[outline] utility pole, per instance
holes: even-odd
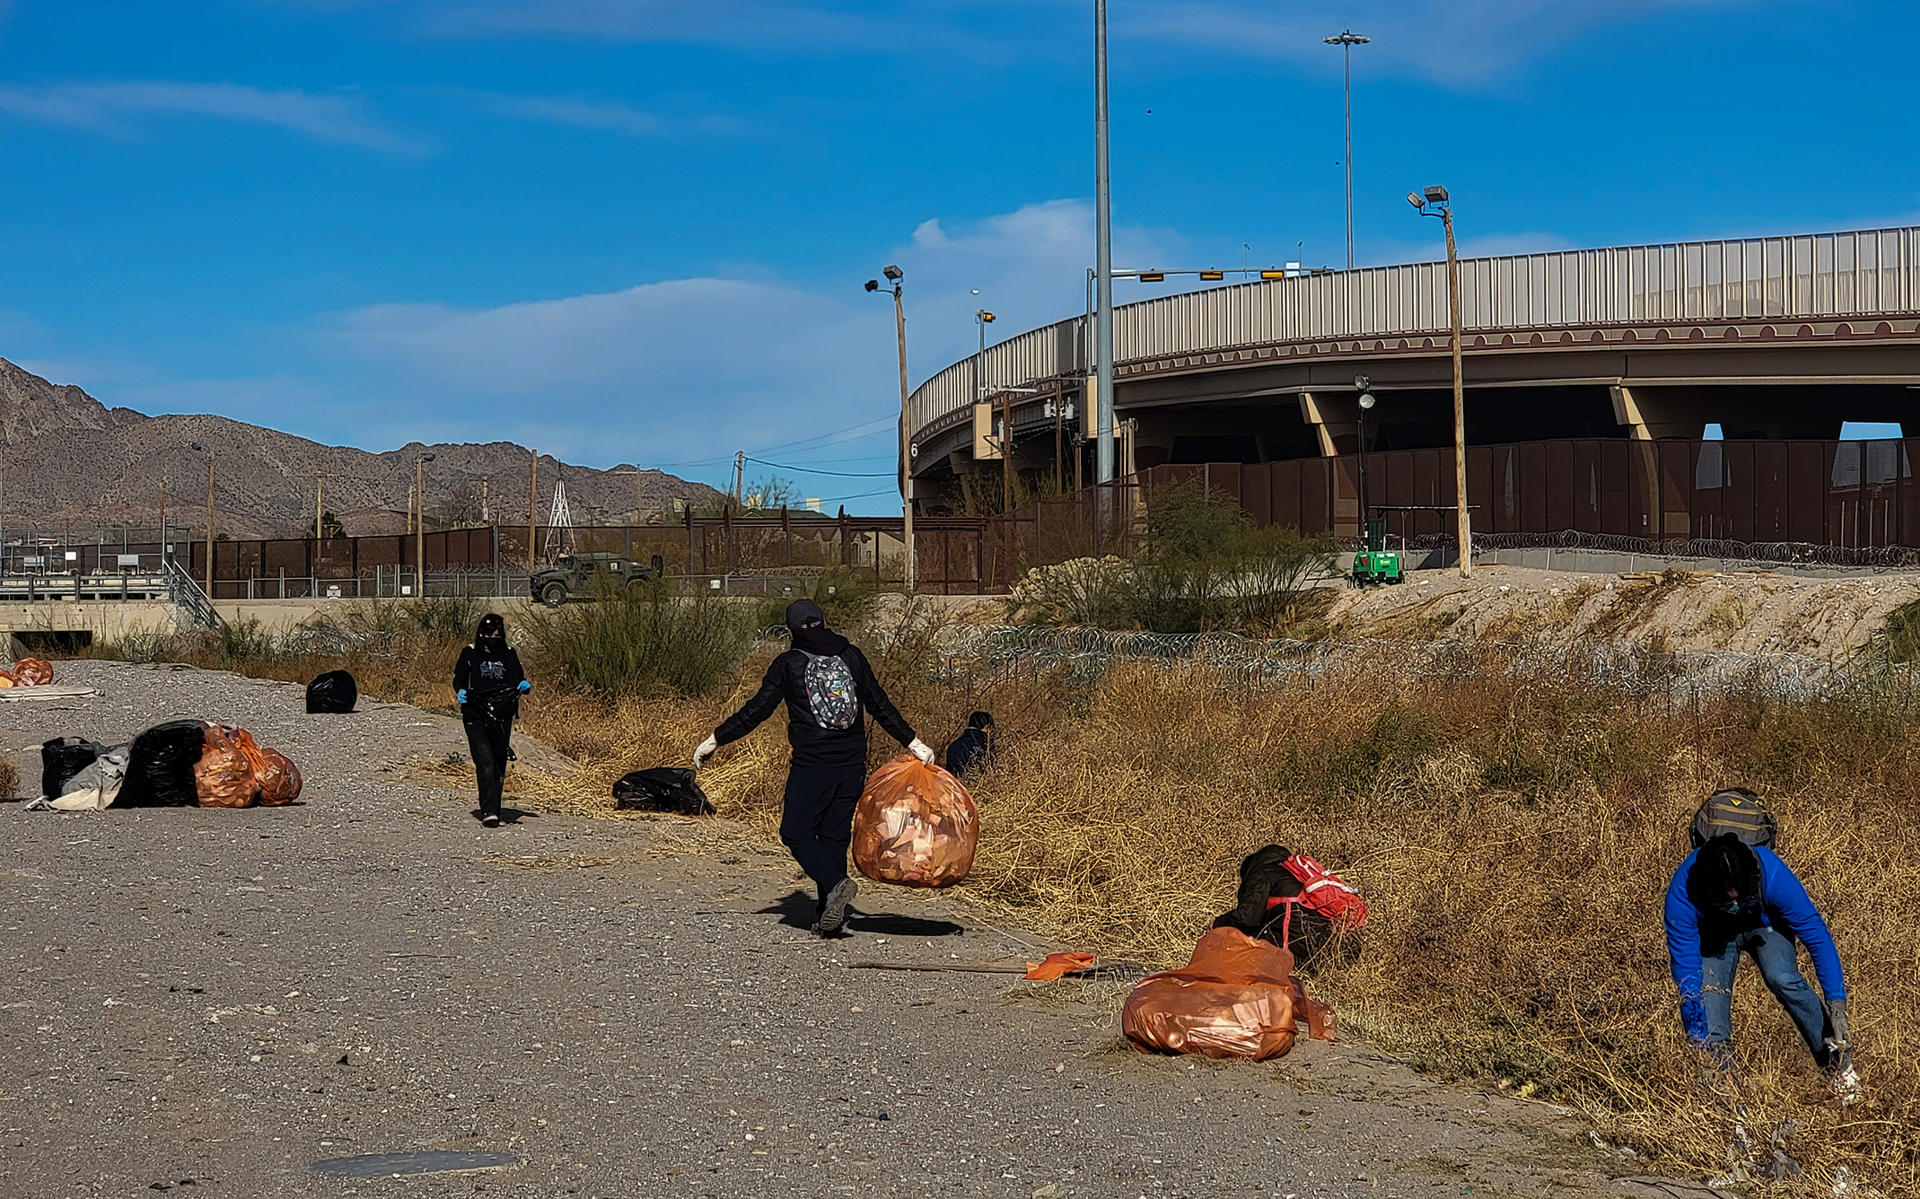
[[[1012,454],[1013,446],[1013,433],[1011,423],[1011,413],[1013,394],[1010,390],[1002,396],[1002,408],[1001,456],[1003,465],[1003,516],[1011,517],[1013,510]]]
[[[419,596],[424,599],[426,592],[426,563],[424,547],[424,463],[435,460],[436,456],[433,452],[416,455],[416,491],[418,498],[418,521],[416,533],[416,568]]]
[[[214,584],[214,534],[215,468],[216,456],[214,450],[208,449],[208,463],[207,542],[206,589],[209,602],[213,600]]]
[[[1055,420],[1055,449],[1056,467],[1054,486],[1064,490],[1064,457],[1063,416],[1065,405],[1064,391],[1055,396],[1053,403]]]
[[[1343,62],[1345,129],[1344,159],[1346,188],[1346,265],[1348,270],[1354,269],[1354,236],[1351,103],[1351,47],[1367,44],[1372,40],[1367,36],[1355,34],[1348,28],[1338,35],[1323,39],[1326,44],[1341,46],[1343,53]]]
[[[1424,188],[1424,193],[1410,193],[1406,199],[1423,215],[1437,217],[1443,220],[1448,268],[1449,303],[1452,329],[1451,347],[1453,395],[1457,521],[1457,550],[1461,578],[1471,578],[1471,540],[1466,471],[1466,438],[1464,430],[1464,389],[1462,359],[1462,320],[1457,253],[1450,198],[1446,187],[1435,185]]]
[[[481,522],[483,526],[491,527],[490,502],[490,479],[482,478],[482,501]]]
[[[168,560],[166,514],[166,479],[163,471],[159,486],[159,553],[160,561],[163,571]],[[0,566],[4,563],[4,551],[0,548]]]
[[[539,452],[535,449],[531,451],[529,519],[528,556],[528,568],[530,575],[536,569],[537,563],[536,555],[537,535],[537,472]]]
[[[883,270],[883,276],[889,281],[895,310],[898,371],[901,402],[899,436],[899,483],[902,497],[903,535],[903,586],[910,595],[914,591],[916,568],[913,489],[913,459],[911,437],[910,393],[906,349],[903,291],[903,272],[897,264],[889,264]],[[881,286],[878,280],[869,279],[864,288],[870,293],[879,291]],[[878,561],[878,543],[876,539],[876,566]]]
[[[745,454],[743,450],[735,453],[733,498],[735,510],[741,510],[744,506],[744,466]]]
[[[1114,479],[1114,355],[1112,301],[1111,226],[1106,0],[1095,0],[1096,149],[1097,281],[1096,340],[1096,380],[1094,401],[1097,405],[1096,483],[1107,484]]]
[[[324,541],[323,516],[323,488],[324,472],[316,472],[316,512],[315,539],[317,543]]]

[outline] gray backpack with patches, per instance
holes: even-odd
[[[804,684],[811,713],[819,728],[832,731],[843,731],[851,728],[860,720],[861,708],[851,670],[841,655],[814,655],[803,650],[807,659],[804,674]]]

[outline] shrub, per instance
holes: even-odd
[[[1310,601],[1315,580],[1332,572],[1335,544],[1330,537],[1305,535],[1292,528],[1256,528],[1238,507],[1220,495],[1182,486],[1154,494],[1147,511],[1147,545],[1132,561],[1083,559],[1030,571],[1015,589],[1011,606],[1016,620],[1057,625],[1079,624],[1177,634],[1230,631],[1258,634],[1289,633]]]
[[[756,607],[753,617],[754,626],[760,630],[784,626],[786,607],[797,599],[808,598],[820,605],[830,626],[839,629],[854,629],[866,621],[873,612],[882,592],[870,581],[851,569],[835,568],[813,577],[796,579],[791,592],[775,597],[768,597]]]
[[[573,684],[604,698],[671,693],[699,697],[732,677],[733,669],[751,646],[754,631],[748,609],[726,600],[671,596],[662,584],[609,590],[592,602],[568,605],[556,610],[531,612],[524,620],[526,636],[562,684]]]

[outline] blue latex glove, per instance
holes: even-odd
[[[517,684],[517,689],[520,694],[525,694],[531,691],[531,682],[524,679]]]
[[[468,693],[466,689],[456,689],[456,700],[458,705],[463,707],[466,705]]]

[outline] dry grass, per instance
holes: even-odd
[[[1723,1169],[1732,1116],[1696,1090],[1693,1058],[1681,1044],[1659,910],[1694,805],[1716,785],[1755,786],[1780,815],[1783,851],[1830,919],[1848,974],[1858,1062],[1873,1098],[1858,1109],[1835,1107],[1789,1023],[1747,967],[1736,995],[1737,1042],[1755,1132],[1801,1120],[1790,1149],[1819,1178],[1843,1163],[1863,1185],[1904,1194],[1920,1180],[1920,985],[1911,915],[1920,905],[1920,706],[1911,696],[1864,692],[1842,703],[1788,703],[1746,694],[1689,707],[1489,653],[1479,670],[1451,677],[1406,678],[1387,657],[1271,691],[1245,695],[1202,673],[1123,663],[1090,685],[1040,670],[993,685],[933,681],[922,637],[874,655],[898,702],[930,743],[941,744],[975,705],[995,711],[1004,748],[998,769],[978,782],[984,839],[965,896],[1058,943],[1157,966],[1182,962],[1209,920],[1230,904],[1239,857],[1269,840],[1304,848],[1340,870],[1367,894],[1372,912],[1358,959],[1312,983],[1338,1007],[1345,1030],[1445,1073],[1486,1079],[1583,1108],[1608,1132],[1670,1168],[1709,1174]],[[757,682],[763,655],[744,663],[731,693],[700,699],[537,694],[524,727],[582,763],[572,778],[524,780],[517,792],[582,815],[611,816],[610,782],[630,768],[678,762]],[[702,780],[721,813],[772,839],[785,764],[785,738],[772,726],[724,752]],[[442,704],[452,650],[350,664],[371,694]]]
[[[992,698],[1006,747],[999,769],[979,782],[984,836],[967,897],[1065,945],[1159,966],[1183,961],[1208,921],[1230,904],[1238,858],[1268,840],[1303,847],[1342,868],[1374,905],[1357,962],[1315,980],[1351,1034],[1406,1053],[1441,1073],[1479,1078],[1583,1108],[1612,1135],[1676,1169],[1723,1170],[1732,1117],[1695,1091],[1694,1059],[1681,1045],[1659,909],[1693,807],[1712,787],[1742,780],[1766,793],[1785,827],[1782,847],[1830,917],[1849,973],[1861,1067],[1876,1098],[1843,1114],[1751,968],[1743,973],[1735,1016],[1754,1126],[1803,1121],[1791,1149],[1816,1174],[1839,1164],[1890,1193],[1915,1184],[1920,1092],[1908,1054],[1920,1015],[1910,912],[1920,897],[1916,809],[1920,720],[1871,696],[1852,706],[1813,707],[1734,699],[1693,710],[1623,695],[1593,680],[1534,674],[1492,660],[1471,679],[1408,681],[1384,663],[1273,694],[1245,695],[1143,665],[1119,666],[1089,690],[1043,674],[1013,682]],[[677,760],[740,696],[710,701],[633,701],[599,712],[544,705],[529,726],[591,764],[561,785],[588,815],[607,812],[606,784],[631,765]],[[784,740],[772,728],[727,751],[703,781],[721,811],[772,837],[784,766]],[[947,736],[970,705],[882,663],[904,707],[922,727]]]

